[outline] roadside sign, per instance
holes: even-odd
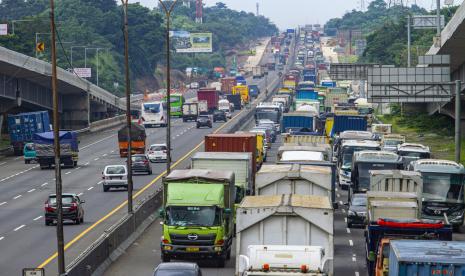
[[[82,78],[91,78],[91,68],[74,68],[73,70],[76,75]]]
[[[413,18],[413,28],[416,29],[433,29],[437,27],[437,17],[434,15],[414,15]],[[444,28],[445,24],[445,22],[444,15],[441,15],[440,20],[441,28]]]
[[[39,52],[43,52],[45,49],[45,44],[42,42],[38,42],[36,46],[36,51]]]
[[[24,268],[22,272],[23,272],[22,276],[45,276],[45,272],[44,268]]]
[[[8,24],[0,24],[0,35],[8,35]]]

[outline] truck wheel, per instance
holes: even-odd
[[[30,160],[25,160],[25,164],[30,164]]]
[[[352,228],[352,223],[348,222],[347,223],[347,228]]]
[[[164,254],[163,253],[161,257],[163,263],[164,262],[170,262],[171,258],[168,256]]]
[[[110,189],[104,185],[103,186],[103,191],[106,192]]]
[[[75,224],[78,225],[80,224],[80,219],[78,216],[75,221]]]
[[[73,161],[73,167],[76,167],[78,163],[77,161]]]
[[[225,266],[225,259],[227,259],[223,256],[221,256],[217,258],[216,261],[216,266],[219,268],[224,268]]]
[[[228,260],[232,259],[231,258],[231,248],[227,251],[226,258]]]

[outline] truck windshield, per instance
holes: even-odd
[[[423,181],[423,198],[426,200],[455,203],[460,203],[464,201],[463,197],[464,179],[464,175],[459,174],[437,173],[433,173],[425,172],[422,173]]]
[[[352,163],[353,155],[354,152],[356,152],[364,150],[376,150],[376,148],[364,147],[350,146],[346,146],[342,148],[342,167],[351,167]]]
[[[369,171],[372,170],[388,170],[397,169],[397,164],[395,163],[360,163],[357,165],[358,173],[358,178],[359,188],[368,189],[369,189],[370,181],[370,176]]]
[[[430,154],[427,152],[414,152],[404,151],[400,151],[397,153],[401,156],[406,157],[411,157],[425,159],[430,158]]]
[[[171,206],[167,208],[167,220],[166,224],[172,226],[203,226],[208,227],[217,226],[220,224],[221,210],[215,206]]]
[[[267,119],[272,121],[276,123],[279,123],[279,113],[277,112],[268,111],[266,112],[257,112],[256,114],[256,118],[257,122],[259,120]]]

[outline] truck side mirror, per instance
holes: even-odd
[[[374,251],[370,251],[368,256],[368,260],[371,262],[373,262],[377,259],[376,258]]]
[[[165,209],[164,208],[160,208],[158,211],[160,217],[164,217],[165,213]]]
[[[224,214],[229,215],[232,213],[231,209],[229,208],[225,208],[224,210]]]

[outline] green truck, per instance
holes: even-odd
[[[160,212],[163,222],[163,235],[161,239],[161,257],[164,262],[168,262],[172,259],[210,259],[219,267],[224,267],[226,260],[230,258],[233,239],[234,217],[235,182],[234,173],[230,171],[221,171],[197,169],[189,170],[174,170],[163,180],[164,190],[164,204]]]

